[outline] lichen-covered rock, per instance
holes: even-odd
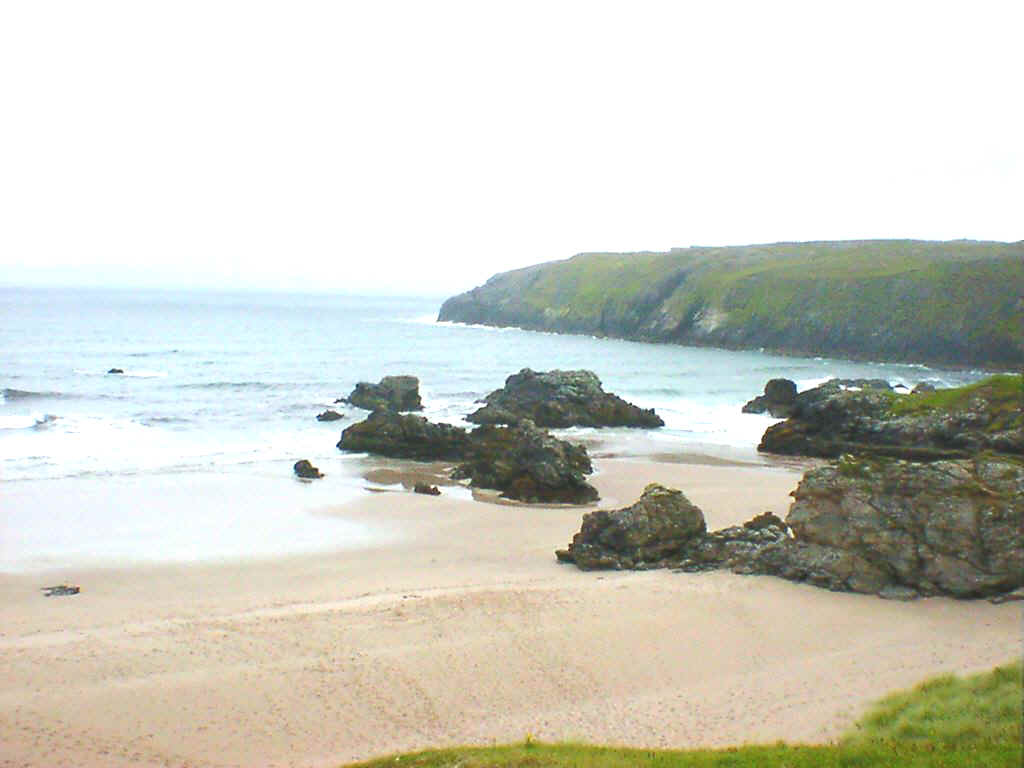
[[[486,405],[466,417],[470,422],[478,424],[514,424],[523,419],[529,419],[539,426],[550,428],[563,428],[573,426],[608,427],[659,427],[665,424],[652,409],[643,409],[603,390],[600,380],[594,373],[585,370],[536,372],[527,368],[508,377],[503,388],[493,392],[485,398]]]
[[[345,401],[354,406],[370,410],[387,409],[402,412],[423,410],[419,390],[419,380],[416,376],[403,375],[401,376],[386,376],[376,384],[368,382],[359,382]]]
[[[463,462],[453,472],[453,478],[470,480],[473,486],[500,490],[503,497],[534,503],[586,503],[598,499],[598,492],[584,478],[593,471],[586,448],[556,438],[525,419],[509,427],[480,426],[471,433]]]
[[[867,453],[913,460],[926,460],[967,458],[983,449],[1024,456],[1024,376],[1002,375],[962,388],[915,394],[897,394],[885,388],[849,386],[836,380],[797,395],[790,418],[767,429],[758,448],[764,452],[834,458],[847,453]]]
[[[423,417],[381,409],[373,412],[363,421],[350,426],[343,431],[337,447],[342,450],[354,452],[366,452],[394,458],[414,459],[423,461],[446,460],[459,460],[464,457],[469,444],[466,430],[447,424],[434,424]]]
[[[924,462],[846,457],[833,465],[809,471],[793,493],[794,501],[785,522],[768,512],[742,525],[705,533],[702,514],[678,492],[651,485],[637,504],[618,511],[599,510],[584,516],[583,526],[567,549],[555,552],[559,559],[585,569],[671,567],[692,571],[726,568],[738,573],[772,575],[837,591],[851,591],[899,600],[932,595],[972,598],[1004,595],[1024,587],[1024,461],[987,454],[971,460]],[[658,504],[649,503],[648,492],[653,491]]]
[[[1024,463],[1011,459],[983,455],[973,460],[924,463],[875,459],[844,459],[836,464],[808,472],[796,490],[787,521],[799,543],[821,549],[815,564],[823,575],[808,580],[826,581],[828,587],[875,593],[887,585],[909,587],[923,594],[944,594],[960,597],[979,597],[1008,591],[1024,585],[1024,545],[1021,534],[1024,517]],[[781,553],[780,562],[794,553]]]
[[[639,500],[631,506],[617,510],[598,510],[584,515],[581,529],[566,549],[556,551],[559,561],[575,563],[582,570],[662,567],[669,562],[677,562],[694,539],[703,536],[707,529],[702,511],[690,502],[682,492],[654,483],[647,486]]]

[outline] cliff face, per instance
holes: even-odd
[[[668,253],[589,254],[496,275],[484,285],[447,300],[440,310],[440,320],[726,348],[762,348],[787,353],[1005,369],[1024,365],[1024,244],[965,241],[937,242],[892,240],[796,243],[732,247],[674,249]]]

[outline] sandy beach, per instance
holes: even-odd
[[[380,527],[381,543],[346,552],[251,561],[0,575],[0,766],[331,766],[397,751],[446,745],[516,741],[525,737],[658,747],[688,747],[776,741],[823,741],[841,734],[872,699],[935,674],[986,669],[1020,655],[1021,605],[929,599],[906,604],[826,591],[771,578],[661,571],[589,573],[556,563],[553,553],[578,530],[583,509],[534,507],[389,492],[369,494],[345,506],[315,511]],[[710,529],[738,523],[768,509],[784,516],[800,473],[793,468],[603,459],[594,478],[605,507],[629,505],[652,480],[679,488],[704,510]],[[78,596],[45,599],[38,588],[65,580],[83,586]]]

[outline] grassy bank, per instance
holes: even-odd
[[[517,745],[439,750],[389,757],[360,764],[361,768],[393,768],[397,765],[433,768],[622,768],[638,766],[648,768],[1018,768],[1022,765],[1021,725],[1022,717],[1022,668],[1019,662],[970,678],[943,677],[931,680],[909,691],[889,696],[878,703],[837,744],[809,746],[780,744],[708,750],[655,750],[608,748],[576,744],[542,744],[529,739]]]

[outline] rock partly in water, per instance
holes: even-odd
[[[584,478],[593,471],[586,448],[556,438],[524,418],[514,426],[502,427],[486,425],[475,429],[469,436],[469,446],[463,461],[452,474],[455,479],[469,479],[472,486],[500,490],[503,497],[532,503],[587,503],[597,500],[598,492]]]
[[[382,409],[373,412],[363,421],[350,426],[343,431],[337,447],[342,450],[353,452],[365,452],[395,458],[415,459],[422,461],[449,461],[460,460],[464,457],[469,446],[469,438],[466,430],[447,424],[435,424],[420,416],[409,414],[401,414],[391,410]]]
[[[754,398],[743,406],[742,412],[760,414],[767,413],[776,418],[785,418],[791,415],[793,406],[797,395],[797,388],[795,383],[789,379],[777,378],[768,381],[765,386],[763,395]]]
[[[314,466],[307,460],[303,459],[296,462],[293,467],[295,474],[299,477],[305,479],[318,479],[324,476],[319,469]]]
[[[403,375],[401,376],[386,376],[376,384],[368,382],[359,382],[345,401],[354,406],[372,411],[382,409],[404,412],[422,410],[423,408],[419,392],[419,379],[414,376]]]
[[[897,394],[884,387],[855,386],[836,380],[797,395],[790,418],[767,429],[758,448],[764,452],[832,458],[848,453],[867,453],[913,460],[926,460],[968,458],[982,449],[1024,456],[1024,376],[1000,375],[962,388],[917,394]]]
[[[703,513],[687,499],[682,492],[655,483],[647,486],[639,500],[631,506],[616,510],[597,510],[584,515],[581,529],[566,549],[556,551],[559,561],[574,563],[583,570],[606,569],[640,569],[677,563],[693,540],[705,534],[706,526]]]
[[[466,417],[470,422],[478,424],[513,424],[527,418],[539,426],[549,428],[564,428],[572,426],[611,427],[659,427],[665,424],[652,409],[643,409],[603,390],[600,380],[594,373],[585,370],[536,372],[527,368],[507,378],[504,388],[493,392],[485,398],[486,405]]]
[[[419,494],[437,496],[441,495],[441,491],[437,486],[424,483],[416,483],[414,486],[413,491]]]
[[[107,371],[107,374],[124,374],[124,370],[120,368],[112,368]]]
[[[340,420],[344,418],[343,415],[331,409],[328,409],[317,415],[316,419],[320,422],[331,422]]]

